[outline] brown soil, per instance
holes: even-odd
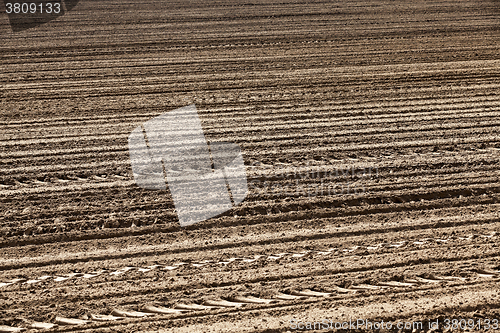
[[[439,331],[445,331],[445,319],[467,319],[475,322],[500,320],[500,200],[500,114],[499,1],[295,1],[272,4],[268,1],[168,2],[80,1],[71,13],[38,28],[12,34],[5,15],[1,20],[0,177],[0,332],[15,328],[29,328],[33,322],[58,323],[58,317],[88,320],[80,325],[62,325],[48,330],[62,332],[292,332],[291,321],[306,322],[364,320],[393,323],[422,321],[427,332],[429,321],[440,321]],[[237,143],[242,149],[251,190],[243,203],[229,212],[194,226],[180,228],[169,191],[145,191],[134,184],[127,147],[127,137],[134,128],[157,115],[195,102],[208,141]],[[148,304],[172,309],[187,307],[188,311],[100,321],[91,315],[123,316],[119,310],[144,312]],[[206,307],[224,299],[226,307]]]

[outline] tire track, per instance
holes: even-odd
[[[16,285],[33,285],[43,281],[48,282],[62,282],[74,278],[85,279],[89,279],[97,277],[103,274],[107,275],[116,276],[132,271],[144,273],[154,270],[174,271],[182,267],[198,268],[232,264],[233,262],[243,263],[250,264],[257,261],[262,262],[273,261],[290,258],[298,258],[319,256],[325,258],[331,255],[338,256],[345,253],[361,253],[368,251],[372,254],[392,248],[397,249],[403,249],[408,246],[424,247],[424,245],[433,243],[442,244],[458,240],[465,241],[470,241],[477,237],[494,241],[498,238],[498,232],[493,232],[488,234],[471,234],[460,237],[455,236],[446,238],[433,238],[429,237],[413,241],[405,240],[399,241],[395,243],[382,243],[367,245],[357,245],[346,248],[334,248],[318,250],[303,250],[299,252],[286,252],[268,255],[262,254],[256,254],[246,257],[234,257],[222,259],[207,259],[200,261],[193,260],[189,258],[185,258],[180,262],[162,265],[163,264],[157,264],[144,267],[126,266],[112,271],[102,268],[92,272],[75,272],[67,275],[61,274],[57,274],[53,276],[48,275],[44,275],[40,277],[24,278],[17,278],[2,282],[0,282],[0,288]]]
[[[183,320],[187,318],[216,311],[220,313],[253,311],[254,310],[265,311],[293,304],[294,306],[315,303],[325,298],[331,298],[344,301],[356,294],[356,298],[362,297],[366,298],[393,292],[397,294],[412,293],[436,289],[444,284],[450,284],[455,288],[460,288],[465,285],[469,288],[488,282],[500,281],[500,271],[490,270],[478,270],[472,280],[457,276],[442,276],[433,274],[431,279],[418,276],[412,279],[406,278],[404,282],[398,281],[383,281],[375,285],[366,284],[352,285],[347,288],[333,285],[328,292],[320,292],[308,289],[276,293],[271,299],[251,296],[235,296],[227,300],[223,298],[217,300],[212,296],[208,296],[208,300],[198,303],[187,304],[176,301],[176,305],[172,308],[149,305],[144,305],[137,310],[129,310],[116,308],[112,310],[111,315],[94,314],[86,315],[84,319],[65,318],[60,316],[55,318],[55,324],[65,325],[83,325],[78,327],[71,327],[75,330],[87,329],[84,325],[93,325],[93,329],[98,328],[92,324],[118,322],[110,326],[120,325],[119,320],[137,320],[141,322],[163,320],[167,319],[172,320],[178,319]],[[49,323],[43,323],[44,327],[57,328]],[[33,325],[43,326],[36,321]],[[162,318],[151,318],[158,315]],[[234,310],[227,310],[231,308],[237,308]]]

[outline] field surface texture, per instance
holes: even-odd
[[[294,323],[368,321],[393,323],[392,332],[455,332],[461,329],[446,327],[446,319],[465,319],[472,330],[500,318],[500,2],[451,0],[377,1],[269,1],[259,0],[181,1],[81,0],[70,12],[42,26],[14,33],[4,12],[0,17],[0,314],[0,332],[294,332]],[[208,143],[233,142],[241,147],[249,188],[245,201],[224,214],[187,227],[180,226],[170,191],[141,189],[134,183],[127,139],[132,130],[160,114],[195,103]],[[423,328],[395,329],[398,323],[423,322]],[[440,323],[438,329],[428,326],[429,321]]]

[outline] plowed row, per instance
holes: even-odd
[[[454,319],[500,320],[500,221],[500,111],[499,4],[495,1],[423,1],[369,2],[296,1],[276,3],[265,1],[171,2],[81,1],[74,10],[47,25],[15,34],[10,32],[5,15],[1,20],[0,81],[0,331],[36,330],[33,325],[57,332],[289,332],[291,319],[304,322],[364,320],[402,322]],[[181,229],[169,191],[148,191],[134,185],[126,139],[134,128],[157,115],[195,103],[208,142],[236,142],[242,149],[250,191],[243,203],[221,216]]]

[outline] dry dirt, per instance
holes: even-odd
[[[37,28],[12,34],[5,15],[1,16],[0,83],[0,332],[19,331],[36,323],[60,324],[46,331],[68,332],[292,332],[291,321],[309,322],[357,320],[424,323],[439,320],[439,331],[445,331],[445,319],[468,319],[476,324],[500,319],[500,199],[500,19],[500,1],[265,1],[123,1],[81,0],[71,13]],[[169,191],[146,191],[134,185],[126,139],[134,128],[157,115],[193,103],[197,106],[207,140],[235,142],[242,148],[250,189],[246,201],[228,213],[181,229]],[[151,305],[176,310],[148,315]],[[69,318],[87,321],[63,325]]]

